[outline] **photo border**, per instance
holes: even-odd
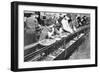
[[[39,70],[43,70],[58,69],[73,68],[89,67],[96,67],[97,65],[97,57],[98,59],[97,52],[97,43],[98,45],[97,40],[97,32],[98,34],[97,29],[97,21],[98,23],[97,16],[97,6],[90,6],[76,5],[61,4],[55,4],[47,3],[43,3],[29,2],[25,2],[13,1],[15,2],[11,2],[11,70],[16,72],[19,71],[28,71]],[[67,66],[60,66],[46,67],[32,68],[20,68],[22,69],[18,68],[18,6],[20,5],[24,5],[39,6],[43,6],[58,7],[62,7],[75,8],[90,9],[94,9],[95,11],[95,64],[91,64],[87,65],[88,64],[84,65],[86,64],[82,65]]]

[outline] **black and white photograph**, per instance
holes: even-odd
[[[12,71],[24,71],[37,70],[56,69],[68,68],[87,67],[97,66],[97,7],[95,6],[68,5],[60,4],[39,3],[23,2],[13,2],[12,5],[12,42],[11,57],[12,55],[11,62],[11,67]]]
[[[70,13],[64,12],[66,13],[58,12],[59,13],[55,12],[35,11],[29,11],[25,10],[24,13],[24,61],[26,62],[41,61],[45,61],[62,60],[67,60],[84,59],[90,59],[90,17],[91,19],[90,14],[86,13]]]

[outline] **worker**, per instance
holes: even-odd
[[[48,27],[45,25],[46,26],[42,26],[41,29],[42,29],[41,32],[39,39],[39,41],[40,41],[47,38],[48,34]]]
[[[54,27],[53,26],[55,25],[51,24],[53,25],[47,26],[48,25],[42,26],[42,30],[40,36],[39,41],[49,38],[53,38],[53,36],[52,36],[54,32]]]
[[[73,33],[73,31],[68,22],[69,18],[66,16],[65,15],[61,22],[62,23],[62,27],[64,31],[71,33]]]
[[[54,24],[53,24],[49,26],[48,37],[49,38],[54,38],[53,36],[54,34],[54,30],[55,32],[54,28]]]
[[[38,22],[35,15],[33,13],[30,18],[29,16],[26,20],[26,24],[27,28],[26,32],[31,33],[35,33],[35,26],[36,28],[38,26]]]
[[[37,15],[36,14],[32,14],[29,18],[28,16],[25,22],[26,24],[25,23],[25,27],[24,31],[25,29],[24,37],[24,41],[25,41],[24,45],[28,45],[32,43],[34,43],[38,41],[38,37],[36,36],[38,36],[36,30],[36,29],[38,26],[38,22],[36,18]]]

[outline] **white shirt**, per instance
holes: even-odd
[[[62,19],[62,21],[61,21],[63,29],[70,32],[71,33],[73,33],[73,31],[69,24],[68,25],[68,20]]]
[[[51,32],[48,32],[48,37],[52,37],[52,36],[54,32],[54,28],[53,27]]]

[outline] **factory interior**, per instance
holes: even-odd
[[[36,11],[29,11],[25,10],[24,13],[24,47],[24,62],[42,61],[46,61],[63,60],[75,60],[86,59],[90,59],[90,14],[86,13],[76,13],[58,12],[54,12]]]

